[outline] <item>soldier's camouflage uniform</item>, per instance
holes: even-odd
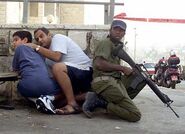
[[[109,72],[105,72],[97,70],[95,66],[93,66],[93,75],[92,90],[94,91],[102,97],[108,102],[107,111],[116,115],[125,120],[132,121],[136,121],[140,120],[141,116],[141,114],[139,110],[133,102],[132,100],[143,88],[146,85],[144,81],[138,83],[134,88],[130,86],[132,82],[135,78],[136,74],[128,76],[121,74],[121,72],[115,71]],[[110,40],[110,38],[107,38],[99,43],[96,48],[94,54],[94,59],[97,57],[102,57],[108,61],[115,64],[120,64],[120,60],[119,58],[112,55],[111,52],[115,46]]]

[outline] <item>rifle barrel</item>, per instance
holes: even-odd
[[[166,104],[168,108],[169,107],[172,110],[177,117],[178,119],[179,117],[179,115],[174,111],[170,105],[173,102],[166,94],[162,93],[156,85],[150,78],[146,77],[147,76],[141,73],[143,72],[141,68],[141,67],[136,64],[132,59],[122,48],[123,48],[123,44],[120,43],[112,52],[112,53],[114,56],[118,56],[118,57],[126,62],[134,69],[135,69],[136,73],[142,77],[144,81],[145,79],[146,83],[147,85],[148,83],[148,85],[154,92],[159,98],[162,102]]]

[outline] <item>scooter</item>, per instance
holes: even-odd
[[[165,72],[163,84],[165,87],[170,88],[170,86],[173,90],[174,89],[176,88],[176,84],[177,84],[181,82],[180,77],[180,73],[178,65],[172,65],[170,66],[169,66],[167,70]]]

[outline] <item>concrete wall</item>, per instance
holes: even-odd
[[[4,2],[0,2],[0,16],[1,20],[0,18],[0,24],[5,24],[6,22],[6,3]]]
[[[83,24],[84,22],[84,5],[70,4],[60,4],[60,17],[59,15],[60,22],[58,23],[65,24]]]

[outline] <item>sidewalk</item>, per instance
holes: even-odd
[[[35,134],[45,133],[48,134],[185,134],[185,129],[184,125],[185,121],[185,90],[181,89],[171,89],[159,88],[166,94],[174,101],[171,106],[175,111],[179,114],[180,118],[176,117],[173,112],[162,103],[150,88],[146,87],[135,99],[134,101],[141,111],[142,117],[140,121],[136,123],[131,123],[109,116],[104,113],[96,113],[95,117],[91,119],[86,118],[83,114],[73,115],[48,115],[40,113],[35,109],[26,106],[22,106],[18,105],[15,110],[6,110],[0,109],[0,134]]]

